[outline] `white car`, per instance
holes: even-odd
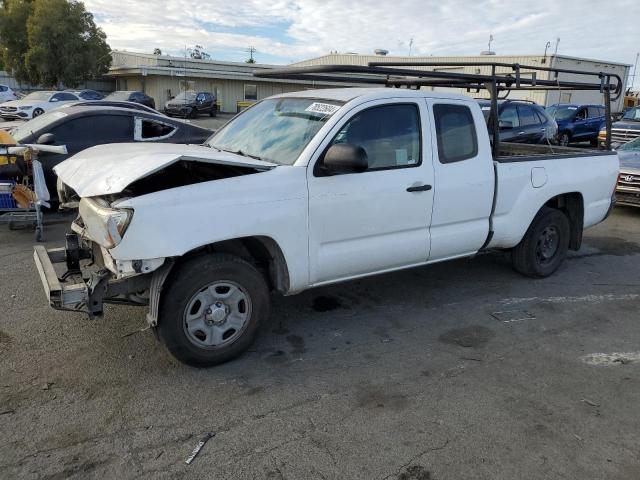
[[[29,120],[69,102],[75,102],[81,100],[76,94],[70,92],[44,91],[39,91],[28,94],[23,99],[6,102],[0,105],[0,117],[7,119],[20,119]]]
[[[17,100],[18,98],[14,91],[8,86],[6,85],[0,85],[0,103],[2,103],[10,101]]]
[[[485,120],[478,102],[468,97],[424,90],[377,88],[347,88],[282,94],[260,101],[230,121],[202,146],[167,144],[110,144],[87,149],[54,168],[62,182],[80,195],[79,216],[73,223],[66,248],[50,249],[36,245],[34,256],[49,302],[55,308],[102,315],[104,302],[149,306],[148,320],[175,357],[190,365],[209,366],[231,359],[247,349],[268,313],[270,291],[288,295],[321,285],[473,255],[486,249],[511,250],[514,269],[532,278],[548,277],[560,267],[569,249],[580,249],[583,230],[604,220],[612,209],[619,164],[616,152],[563,149],[545,145],[502,144],[504,150],[494,158]],[[53,266],[65,263],[68,273],[60,276]],[[81,265],[81,259],[91,259],[90,267]]]

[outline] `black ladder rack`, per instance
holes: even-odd
[[[500,92],[509,92],[515,90],[579,90],[600,91],[604,96],[607,138],[605,142],[608,150],[611,146],[611,101],[617,100],[622,93],[623,82],[619,75],[611,73],[573,70],[525,65],[514,63],[486,62],[432,62],[417,61],[413,62],[370,62],[367,66],[349,65],[322,65],[299,67],[286,67],[253,73],[256,77],[352,84],[377,85],[400,88],[440,87],[465,89],[469,91],[489,90],[491,102],[491,111],[489,119],[493,136],[492,148],[495,159],[499,154],[498,101]],[[490,67],[491,74],[472,74],[460,72],[420,70],[415,67],[429,67],[450,68],[470,66],[479,67]],[[576,74],[598,80],[593,82],[578,82],[559,79],[561,73]],[[555,79],[537,79],[537,72],[554,72]],[[495,71],[501,69],[511,69],[506,73]]]

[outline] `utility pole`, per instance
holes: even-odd
[[[411,56],[412,50],[412,48],[414,41],[413,37],[411,37],[409,44],[409,56]]]
[[[557,37],[555,45],[554,56],[556,56],[558,51],[558,47],[560,42],[560,38],[558,37]]]
[[[489,52],[493,51],[491,49],[491,44],[494,39],[493,35],[491,34],[493,33],[490,33],[488,45],[488,50]]]
[[[255,61],[253,57],[253,55],[256,51],[256,48],[252,46],[248,46],[250,47],[246,50],[249,54],[250,52],[250,57],[247,63],[255,63]]]

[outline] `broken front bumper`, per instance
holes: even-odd
[[[67,235],[67,246],[63,248],[47,249],[41,245],[34,246],[34,258],[48,301],[53,308],[60,310],[66,310],[87,313],[91,318],[103,315],[103,303],[121,303],[133,305],[146,305],[147,301],[143,293],[149,288],[151,281],[151,275],[144,274],[118,279],[109,269],[99,266],[103,263],[101,258],[96,258],[96,252],[88,248],[82,248],[77,235]],[[97,268],[93,270],[80,268],[80,260],[90,259]],[[55,264],[65,264],[66,270],[60,277],[54,268]]]

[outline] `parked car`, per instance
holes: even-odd
[[[557,152],[547,146],[504,146],[504,155],[493,157],[487,129],[480,106],[468,97],[421,90],[372,88],[293,92],[262,100],[232,119],[202,146],[162,144],[121,144],[89,148],[55,167],[60,180],[80,195],[79,216],[73,223],[67,251],[36,246],[34,257],[52,307],[102,315],[104,301],[149,306],[148,320],[175,357],[191,365],[208,366],[227,361],[247,349],[268,314],[270,289],[290,295],[314,287],[399,269],[470,256],[486,249],[510,249],[515,270],[534,278],[550,276],[564,261],[568,249],[579,250],[583,229],[603,221],[610,212],[618,171],[616,152]],[[87,285],[80,275],[59,277],[53,265],[71,260],[67,269],[79,271],[79,258],[89,258],[103,268]]]
[[[9,86],[5,85],[0,85],[0,103],[2,103],[18,99],[18,96],[16,94]]]
[[[618,154],[620,161],[620,172],[616,189],[616,199],[618,204],[640,207],[640,137],[637,138],[619,147]]]
[[[155,100],[151,97],[143,92],[139,91],[115,91],[104,98],[105,100],[110,101],[124,101],[138,103],[146,106],[150,108],[155,109]]]
[[[620,121],[614,122],[612,125],[612,133],[611,137],[612,144],[612,148],[616,148],[636,138],[640,137],[640,105],[627,110]],[[604,148],[606,141],[606,130],[603,128],[600,132],[598,138],[600,146]]]
[[[500,141],[515,143],[536,143],[556,144],[557,125],[551,116],[540,106],[532,102],[521,100],[506,100],[498,102],[500,137]],[[490,102],[486,100],[478,100],[487,122],[490,110]]]
[[[66,145],[68,151],[66,155],[43,152],[38,156],[43,165],[47,186],[52,197],[56,191],[56,176],[52,169],[66,159],[87,148],[102,144],[134,142],[144,143],[153,142],[170,142],[178,144],[187,143],[201,144],[213,134],[211,130],[170,118],[157,113],[150,113],[126,108],[97,106],[94,102],[90,102],[90,106],[71,106],[52,111],[12,129],[10,133],[18,143],[36,143],[50,145]]]
[[[558,126],[558,132],[557,137],[559,146],[567,146],[573,142],[589,141],[594,146],[598,146],[598,135],[600,131],[605,125],[605,107],[601,105],[561,104],[557,104],[547,107],[547,111],[550,116],[554,118]]]
[[[212,117],[216,116],[217,110],[216,97],[209,92],[200,92],[189,91],[182,92],[165,104],[164,113],[170,116],[181,116],[185,118],[194,118],[201,114],[208,114]]]
[[[154,109],[142,104],[138,103],[131,102],[125,101],[103,100],[97,100],[93,101],[82,101],[70,103],[60,107],[61,108],[66,108],[76,106],[100,106],[115,107],[132,109],[146,112],[159,115],[163,115],[163,114]]]
[[[81,100],[76,94],[64,91],[60,92],[56,91],[37,91],[29,94],[19,100],[10,101],[0,105],[0,117],[7,119],[19,119],[28,120],[37,117],[66,103]]]
[[[80,99],[85,100],[102,100],[105,96],[99,92],[90,89],[76,90],[69,89],[68,91],[77,95]]]

